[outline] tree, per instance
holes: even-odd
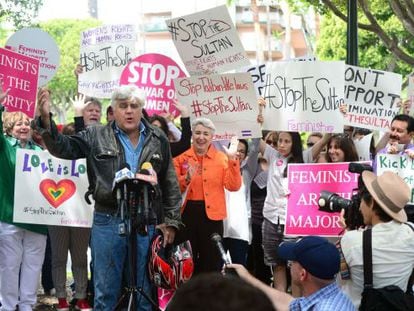
[[[41,23],[39,27],[50,34],[56,42],[60,51],[60,63],[58,71],[54,78],[49,82],[48,86],[52,92],[52,97],[53,103],[52,110],[58,117],[60,123],[65,123],[66,113],[72,109],[70,99],[76,95],[77,86],[74,74],[75,66],[79,63],[80,47],[80,36],[81,32],[87,29],[97,27],[103,23],[95,19],[80,20],[64,19],[57,19]]]
[[[43,0],[2,0],[0,3],[0,20],[4,20],[11,22],[16,29],[19,29],[31,25],[32,21],[37,15],[39,10],[43,4]]]

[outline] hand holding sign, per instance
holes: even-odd
[[[46,88],[41,88],[38,95],[38,108],[39,114],[42,120],[43,127],[47,129],[50,129],[50,115],[49,117],[50,111],[51,100],[50,97],[50,91]]]

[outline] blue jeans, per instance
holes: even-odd
[[[94,266],[94,287],[95,291],[94,306],[94,310],[105,310],[112,311],[117,304],[120,294],[122,277],[124,270],[124,265],[127,261],[128,239],[118,234],[118,226],[121,222],[120,218],[112,215],[95,212],[91,235],[91,247]],[[151,284],[148,277],[147,262],[150,243],[155,232],[155,226],[148,226],[148,236],[143,236],[137,235],[137,287],[142,288],[149,297],[151,297]],[[152,306],[142,295],[137,294],[137,310],[152,311]]]

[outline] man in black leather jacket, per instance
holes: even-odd
[[[121,86],[113,92],[111,104],[114,110],[115,120],[106,125],[91,126],[73,136],[65,136],[58,134],[55,124],[50,120],[50,93],[46,90],[40,90],[38,104],[41,117],[35,121],[36,130],[40,131],[50,153],[60,158],[69,159],[86,158],[89,170],[93,171],[95,178],[93,182],[93,197],[95,201],[95,209],[91,237],[91,245],[94,264],[94,281],[95,291],[94,310],[114,310],[120,291],[123,267],[127,253],[127,238],[119,235],[119,226],[121,222],[117,202],[112,190],[112,185],[116,172],[127,166],[134,173],[138,172],[144,162],[151,162],[158,178],[157,191],[160,195],[154,205],[159,205],[163,219],[158,219],[158,228],[162,231],[165,244],[173,242],[176,231],[181,223],[180,211],[181,197],[175,171],[172,162],[168,140],[161,131],[150,126],[148,122],[142,118],[142,111],[145,96],[141,90],[134,86]],[[142,288],[149,296],[151,290],[147,272],[147,257],[151,239],[154,234],[155,225],[144,226],[148,235],[137,234],[137,286]],[[151,310],[151,304],[138,293],[138,310]]]

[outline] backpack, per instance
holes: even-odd
[[[372,273],[372,229],[370,228],[363,232],[363,253],[364,275],[364,288],[362,295],[361,303],[359,309],[361,311],[414,311],[414,296],[406,293],[400,288],[398,286],[392,285],[381,288],[373,288]]]

